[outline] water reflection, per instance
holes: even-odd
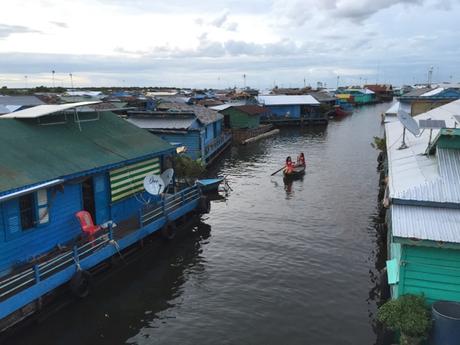
[[[86,300],[81,300],[48,318],[45,323],[29,326],[28,331],[14,337],[14,345],[44,344],[53,345],[111,344],[119,344],[126,339],[131,343],[144,343],[150,331],[155,325],[175,316],[177,312],[168,314],[168,310],[180,307],[184,285],[191,275],[200,275],[205,279],[205,268],[202,254],[203,248],[209,241],[211,234],[211,227],[200,220],[190,228],[179,233],[172,244],[157,239],[141,252],[137,253],[126,265],[113,269],[108,277],[97,284],[92,294]]]

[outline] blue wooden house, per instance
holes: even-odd
[[[194,160],[201,159],[205,164],[209,164],[225,150],[231,143],[231,135],[223,130],[223,124],[224,116],[213,110],[204,107],[181,104],[175,104],[167,111],[145,112],[134,111],[128,112],[128,121],[141,128],[146,129],[159,136],[166,141],[176,146],[186,146],[186,154]]]
[[[270,115],[261,117],[261,121],[264,123],[284,124],[297,123],[327,123],[327,120],[319,110],[320,102],[310,95],[264,95],[257,97],[257,101],[262,105],[270,109]]]
[[[160,173],[171,165],[171,158],[175,153],[175,148],[163,140],[129,123],[110,112],[77,112],[78,108],[95,102],[82,102],[73,104],[53,105],[42,105],[6,115],[0,116],[0,237],[0,330],[41,308],[40,298],[69,281],[82,278],[82,272],[88,274],[95,266],[154,232],[170,227],[172,222],[195,209],[199,205],[200,191],[195,187],[166,194],[161,198],[146,193],[143,186],[144,177],[150,173]],[[76,217],[76,213],[83,210],[88,211],[99,231],[92,237],[88,237]]]

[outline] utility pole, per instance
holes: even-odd
[[[71,88],[73,89],[74,88],[73,81],[73,77],[72,73],[69,73],[71,84]]]

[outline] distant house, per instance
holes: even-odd
[[[0,96],[0,114],[7,114],[12,112],[21,110],[29,108],[37,105],[41,105],[46,104],[36,96]]]
[[[327,123],[327,119],[319,111],[320,102],[310,95],[265,95],[257,97],[258,102],[262,105],[270,109],[270,113],[269,117],[263,116],[261,120],[265,123],[290,124],[299,123]]]
[[[352,104],[359,105],[370,104],[376,102],[375,92],[365,88],[338,88],[336,92],[335,96],[341,100],[345,101]]]
[[[219,112],[224,115],[224,123],[226,128],[233,129],[254,129],[260,127],[260,120],[261,116],[267,116],[270,114],[270,110],[266,107],[255,105],[238,105],[234,106],[231,106]]]
[[[460,129],[456,128],[459,120],[454,114],[460,114],[460,99],[414,117],[415,121],[437,120],[445,123],[444,128],[437,128],[422,131],[417,137],[406,131],[405,139],[406,149],[402,144],[403,127],[400,121],[385,123],[385,131],[387,150],[387,184],[385,204],[388,208],[387,214],[388,224],[388,258],[387,265],[388,281],[393,299],[405,294],[423,294],[430,303],[440,300],[460,301]]]
[[[0,144],[3,149],[0,153],[0,322],[2,329],[39,309],[49,298],[40,298],[73,279],[81,279],[82,274],[89,275],[93,268],[103,262],[168,224],[183,216],[197,207],[200,194],[195,186],[175,194],[170,192],[163,198],[146,193],[143,182],[146,175],[153,173],[159,174],[172,165],[171,159],[175,152],[175,148],[163,140],[129,123],[110,112],[78,113],[77,108],[91,104],[84,102],[75,104],[43,105],[0,116]],[[79,223],[76,217],[84,211]]]
[[[172,104],[167,105],[171,109],[168,111],[162,111],[146,112],[134,111],[128,112],[128,121],[141,128],[146,129],[162,138],[172,144],[186,147],[186,154],[193,159],[201,159],[206,164],[210,163],[224,150],[231,144],[231,135],[223,131],[223,122],[224,116],[213,110],[200,106],[195,106],[183,104]],[[161,106],[166,107],[165,102]]]
[[[378,102],[388,102],[392,100],[393,98],[393,89],[392,85],[386,84],[367,84],[369,85],[364,85],[364,88],[373,91],[375,94],[375,100]]]
[[[460,90],[457,88],[447,88],[441,87],[433,88],[425,87],[423,88],[418,88],[414,89],[407,93],[406,93],[399,97],[399,101],[409,107],[411,116],[414,116],[425,112],[451,102],[457,99],[460,99]]]

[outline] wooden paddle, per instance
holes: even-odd
[[[270,176],[272,176],[284,169],[285,168],[283,165],[283,167],[271,174]]]

